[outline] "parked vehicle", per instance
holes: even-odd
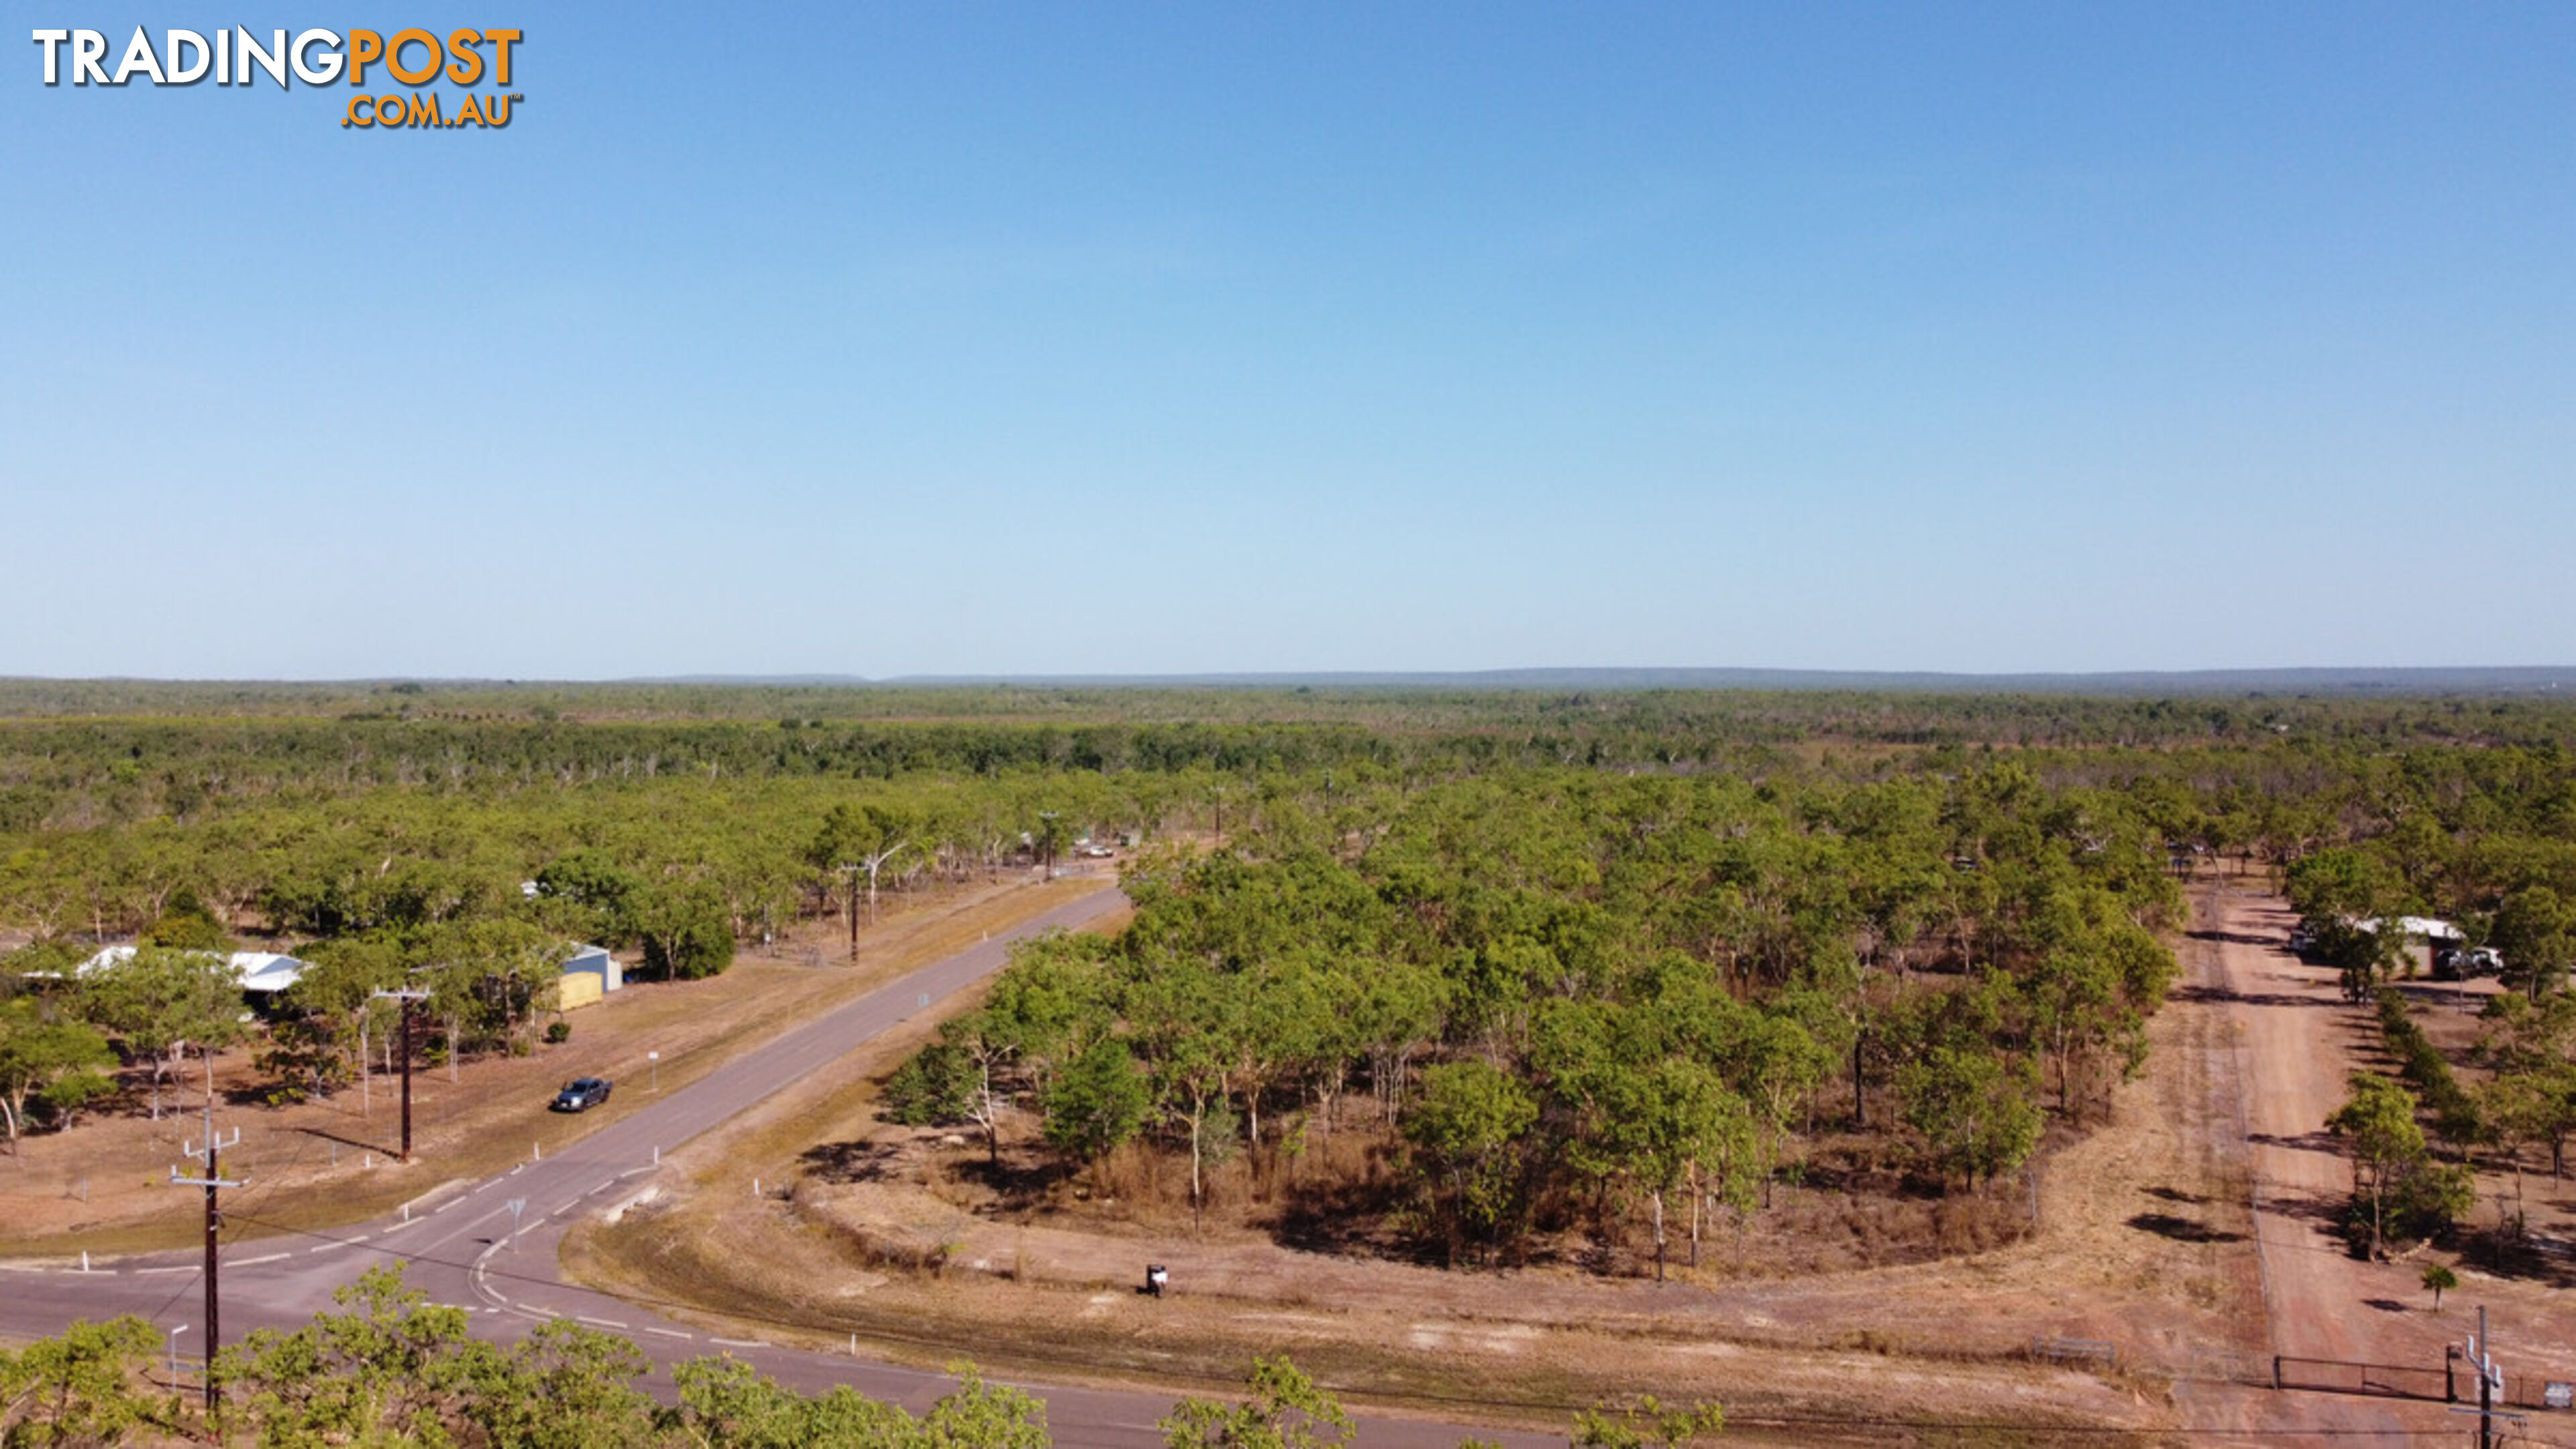
[[[553,1111],[578,1112],[603,1103],[610,1097],[611,1084],[607,1079],[585,1077],[573,1080],[563,1087],[552,1103]]]
[[[2432,979],[2444,981],[2459,981],[2484,976],[2493,976],[2500,973],[2502,966],[2500,954],[2489,948],[2447,948],[2434,953],[2432,960]]]
[[[2304,955],[2315,946],[2315,930],[2304,921],[2292,927],[2287,939],[2287,949],[2296,954]]]

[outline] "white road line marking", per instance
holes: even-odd
[[[347,1243],[364,1242],[370,1235],[369,1233],[361,1232],[349,1235],[340,1241]]]
[[[621,1330],[626,1330],[628,1325],[621,1322],[585,1315],[575,1315],[580,1322],[602,1327]]]
[[[763,1342],[755,1340],[739,1340],[710,1336],[707,1341],[712,1344],[729,1347],[754,1348],[764,1348],[770,1346]]]
[[[245,1259],[234,1260],[232,1266],[243,1267],[281,1260],[290,1255],[281,1252]]]
[[[694,1340],[694,1335],[686,1332],[649,1326],[645,1326],[639,1331],[665,1337],[683,1340]]]
[[[194,1273],[200,1270],[193,1266],[183,1266],[179,1267],[154,1267],[138,1268],[132,1271],[138,1274]]]

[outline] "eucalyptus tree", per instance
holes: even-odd
[[[15,1152],[26,1124],[31,1101],[43,1104],[61,1121],[85,1103],[112,1090],[113,1082],[98,1069],[114,1066],[116,1059],[105,1037],[89,1024],[48,1011],[48,1004],[28,996],[0,1002],[0,1121]]]
[[[205,952],[174,950],[145,946],[90,971],[80,979],[77,995],[78,1013],[123,1040],[130,1052],[151,1061],[151,1116],[160,1117],[162,1083],[193,1045],[208,1055],[243,1038],[246,1014],[239,980],[225,957]]]

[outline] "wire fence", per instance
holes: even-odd
[[[2340,1393],[2443,1402],[2459,1402],[2459,1392],[2464,1389],[2474,1398],[2474,1372],[2457,1372],[2449,1365],[2427,1368],[2275,1355],[2273,1384],[2276,1389]]]

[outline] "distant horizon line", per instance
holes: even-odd
[[[1147,689],[1432,688],[1657,690],[1694,689],[2124,693],[2240,693],[2291,689],[2343,693],[2442,692],[2510,693],[2576,691],[2576,666],[2296,666],[2169,670],[2023,671],[1868,670],[1743,667],[1528,667],[1475,670],[1371,670],[913,674],[876,677],[847,673],[688,674],[571,678],[390,674],[340,677],[274,678],[147,676],[0,676],[0,684],[295,687],[547,688],[696,687],[844,689],[1039,688]]]

